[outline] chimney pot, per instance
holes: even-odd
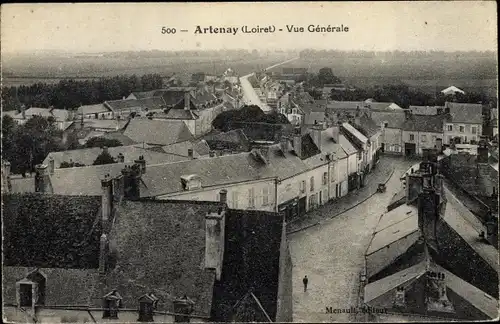
[[[188,157],[193,158],[193,150],[194,149],[190,148],[188,150]]]
[[[221,203],[226,204],[227,202],[227,191],[226,189],[222,189],[219,193],[219,199]]]
[[[184,91],[184,109],[186,110],[190,110],[190,100],[191,96],[189,92],[190,91],[186,91],[185,93]]]

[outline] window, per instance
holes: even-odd
[[[297,109],[295,108],[292,109],[292,114],[297,114]]]
[[[477,134],[477,127],[476,126],[472,126],[471,129],[471,133],[473,134]]]
[[[453,137],[452,136],[448,136],[448,142],[450,145],[453,141]]]
[[[384,122],[384,128],[387,128],[388,126],[388,122]]]
[[[464,138],[464,142],[467,143],[468,139],[466,135]]]
[[[453,131],[453,125],[447,125],[447,131]]]
[[[323,185],[327,185],[328,181],[328,174],[329,173],[325,172],[323,174]]]
[[[262,191],[263,195],[263,199],[262,202],[263,206],[265,206],[269,204],[269,189],[266,185],[266,187],[264,187]]]
[[[333,164],[332,163],[330,172],[331,176],[331,181],[332,183],[335,182],[336,178],[335,168],[335,164]]]
[[[426,135],[421,135],[421,142],[426,142],[427,138],[426,140]]]
[[[19,287],[19,295],[20,299],[19,306],[22,307],[32,307],[33,305],[32,285],[28,283],[24,284],[20,284]]]
[[[254,192],[254,188],[250,188],[248,191],[248,200],[249,198],[248,203],[249,207],[255,207],[255,201]]]
[[[476,136],[472,136],[471,140],[472,142],[476,142]]]
[[[237,191],[233,191],[232,194],[232,203],[233,209],[237,209],[238,207],[238,203],[239,195]]]
[[[310,180],[310,190],[311,192],[314,191],[314,177],[311,177]]]
[[[409,136],[409,140],[412,141],[414,141],[414,134],[410,134]]]
[[[465,126],[461,125],[459,127],[459,132],[463,133],[465,130]]]
[[[303,179],[300,183],[300,193],[305,193],[306,183],[305,179],[304,181]]]

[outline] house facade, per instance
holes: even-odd
[[[443,144],[448,145],[452,143],[460,144],[467,143],[475,143],[479,141],[479,137],[481,136],[483,131],[482,106],[481,104],[458,103],[452,102],[445,102],[444,112],[448,117],[444,125],[444,135]]]
[[[446,118],[441,115],[434,116],[428,115],[416,115],[408,114],[408,115],[402,127],[402,140],[404,147],[404,155],[407,156],[422,155],[425,149],[434,149],[438,140],[442,141],[443,137],[443,122]]]

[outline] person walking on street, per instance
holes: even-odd
[[[308,280],[307,275],[303,278],[304,292],[308,291],[307,290]]]

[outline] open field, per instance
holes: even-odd
[[[154,73],[167,77],[175,73],[184,81],[188,81],[192,73],[199,72],[222,74],[229,66],[241,76],[281,61],[289,57],[277,55],[267,57],[255,57],[249,58],[227,57],[151,57],[144,58],[80,56],[76,57],[54,56],[40,56],[2,59],[3,71],[3,86],[26,85],[38,82],[55,83],[64,78],[68,78],[84,80],[125,74],[130,75],[134,74],[139,75]]]

